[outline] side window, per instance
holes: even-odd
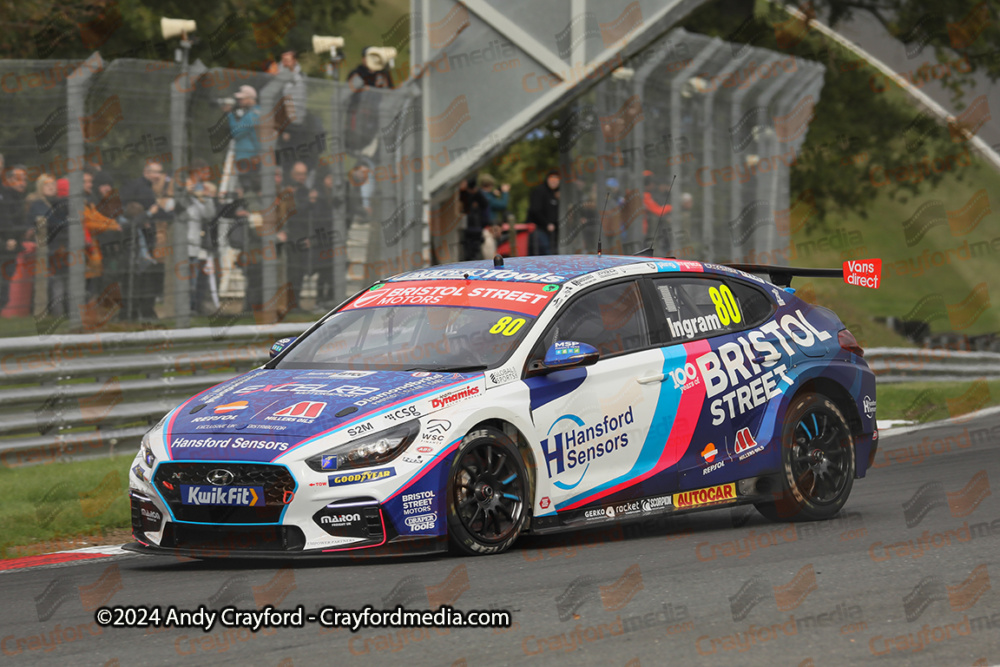
[[[666,278],[654,280],[667,323],[667,341],[680,342],[743,330],[763,322],[771,313],[772,305],[769,299],[759,290],[735,281],[701,278]]]
[[[649,345],[649,340],[643,304],[637,283],[632,281],[600,288],[586,294],[572,302],[565,311],[560,314],[554,324],[536,346],[531,356],[533,360],[543,358],[547,349],[558,340],[570,340],[587,343],[598,349],[603,357],[643,349]]]

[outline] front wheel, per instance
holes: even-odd
[[[500,431],[490,428],[481,428],[468,434],[457,452],[450,471],[448,489],[448,525],[451,542],[462,554],[483,555],[501,553],[510,547],[518,536],[526,521],[528,484],[524,464],[515,444]]]
[[[852,489],[855,473],[855,461],[852,435],[848,423],[837,406],[828,397],[814,393],[806,393],[795,397],[785,419],[782,437],[782,464],[781,487],[774,501],[755,504],[758,511],[771,521],[807,521],[829,519],[838,513],[845,503]]]

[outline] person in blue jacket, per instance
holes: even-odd
[[[260,120],[260,111],[257,102],[257,91],[251,86],[244,84],[234,96],[237,100],[238,108],[229,111],[228,117],[231,135],[235,144],[235,164],[240,184],[245,191],[260,192],[261,188],[260,174],[261,160],[261,147],[258,131]]]

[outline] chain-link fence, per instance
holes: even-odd
[[[451,145],[466,130],[468,111],[461,95],[440,115],[427,115],[437,106],[422,98],[419,75],[394,89],[308,77],[282,69],[279,73],[127,58],[104,61],[98,52],[83,62],[0,61],[0,107],[7,122],[0,129],[0,150],[6,161],[0,213],[2,283],[0,328],[6,336],[143,326],[276,322],[294,311],[318,313],[375,280],[429,263],[461,260],[480,245],[468,236],[458,193],[425,192],[428,173],[456,163],[475,142],[470,134],[461,148]],[[790,222],[789,174],[822,88],[823,66],[765,50],[674,30],[615,67],[595,86],[560,112],[561,185],[557,241],[552,251],[626,253],[653,246],[656,253],[719,261],[785,263]],[[544,188],[548,166],[523,164],[521,171],[528,186]],[[507,253],[540,252],[537,234],[529,246],[510,244]],[[477,141],[499,143],[504,137],[488,135]]]
[[[296,310],[320,311],[376,279],[425,264],[421,198],[417,183],[421,133],[412,131],[420,113],[408,91],[370,87],[356,79],[347,84],[285,72],[275,75],[247,69],[207,69],[198,61],[190,65],[123,58],[106,62],[97,53],[83,63],[7,61],[0,63],[0,107],[7,122],[0,131],[0,148],[6,167],[0,218],[2,285],[0,327],[7,336],[112,328],[117,321],[183,327],[204,316],[213,324],[241,321],[273,322]]]
[[[674,30],[632,58],[563,112],[560,127],[561,172],[564,207],[559,226],[560,252],[595,252],[599,238],[604,252],[633,253],[651,245],[657,254],[720,262],[788,263],[789,171],[804,140],[823,81],[824,66],[767,50]]]

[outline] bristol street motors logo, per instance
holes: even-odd
[[[248,402],[244,400],[245,401],[238,401],[218,406],[214,408],[214,414],[226,414],[242,410],[248,407]]]
[[[314,422],[317,417],[321,414],[328,403],[323,402],[307,401],[301,401],[280,410],[273,415],[264,418],[268,421],[290,422],[308,424]]]
[[[554,486],[562,490],[571,490],[581,483],[592,461],[617,451],[628,446],[628,433],[624,431],[624,427],[633,423],[632,406],[627,411],[614,417],[604,416],[603,420],[589,426],[580,417],[570,414],[560,417],[552,424],[545,439],[540,442],[546,462],[546,470],[550,479],[564,473],[567,469],[575,472],[578,467],[582,467],[582,471],[574,483],[559,481],[552,482]]]

